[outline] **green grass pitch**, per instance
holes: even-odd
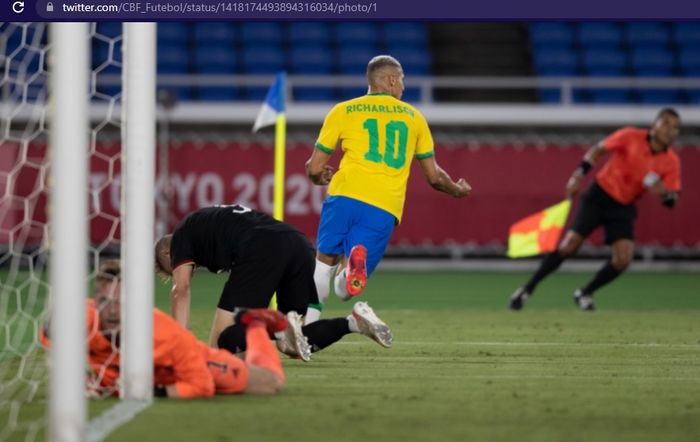
[[[700,275],[687,273],[627,274],[596,295],[597,313],[579,312],[572,301],[573,290],[584,283],[591,274],[558,273],[546,280],[522,312],[507,311],[508,295],[529,276],[523,273],[400,273],[380,271],[373,276],[362,299],[368,301],[395,332],[395,346],[385,350],[363,336],[353,335],[314,356],[310,364],[284,358],[287,384],[281,395],[273,397],[221,397],[183,402],[160,400],[109,436],[108,441],[162,440],[167,441],[361,441],[696,441],[700,434]],[[205,339],[224,277],[197,272],[193,285],[192,327],[200,339]],[[352,306],[332,299],[323,317],[345,316]],[[167,310],[167,284],[157,283],[157,305]],[[92,402],[92,415],[115,402]]]

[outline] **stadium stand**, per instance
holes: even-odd
[[[283,69],[294,75],[363,75],[369,58],[379,53],[389,53],[401,60],[408,78],[425,76],[500,77],[561,77],[631,78],[700,77],[700,23],[686,22],[588,22],[496,23],[448,23],[430,24],[402,22],[383,23],[369,22],[318,23],[314,22],[277,23],[269,22],[241,23],[189,23],[167,22],[158,25],[158,74],[236,74],[269,75]],[[628,103],[661,104],[700,103],[700,90],[617,88],[573,89],[573,101],[581,103],[615,104]],[[562,99],[560,89],[521,90],[511,89],[438,89],[434,91],[434,100],[460,102],[529,102],[558,103]],[[121,24],[113,22],[95,24],[98,37],[93,40],[93,67],[100,78],[119,74],[121,67]],[[179,100],[258,100],[264,98],[264,87],[179,86],[175,88]],[[364,87],[330,86],[294,89],[294,99],[300,101],[334,101],[364,93]],[[16,33],[8,36],[5,53],[10,54],[33,36]],[[418,87],[408,87],[403,97],[409,102],[421,98]],[[28,72],[36,71],[43,62],[37,58],[23,63]],[[119,92],[118,87],[102,84],[97,91],[110,96]]]
[[[530,23],[529,37],[534,73],[541,76],[573,76],[578,75],[598,77],[700,77],[700,23],[633,22],[627,23],[598,22],[590,23],[550,23]],[[680,103],[696,103],[700,101],[700,91],[682,91],[675,89],[639,89],[620,88],[616,89],[591,89],[574,94],[574,101],[604,104],[613,103],[675,104]],[[557,102],[560,98],[558,90],[540,90],[540,100],[544,102]]]
[[[307,75],[363,75],[369,58],[382,52],[394,54],[404,65],[407,75],[416,76],[432,74],[432,61],[427,28],[424,24],[399,22],[386,24],[365,22],[331,23],[304,22],[286,23],[261,22],[251,23],[168,23],[158,24],[159,74],[236,74],[269,75],[285,68],[290,74]],[[248,99],[257,100],[263,99],[267,89],[261,87],[229,88],[199,86],[195,89],[183,87],[176,89],[179,99],[222,100]],[[348,87],[309,88],[295,89],[293,99],[301,101],[331,101],[363,94],[367,89]],[[419,89],[410,88],[405,91],[404,99],[411,101],[419,99]],[[106,26],[117,33],[117,23]]]

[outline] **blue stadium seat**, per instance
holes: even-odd
[[[294,22],[289,24],[288,31],[288,39],[293,46],[308,44],[317,45],[328,45],[331,40],[331,33],[329,25],[327,23],[319,22]]]
[[[622,30],[618,24],[610,22],[585,22],[579,24],[577,31],[577,39],[580,44],[585,47],[593,47],[606,48],[619,47],[622,42]]]
[[[639,76],[672,76],[674,73],[674,59],[673,54],[668,51],[658,49],[636,48],[631,51],[631,67],[635,74]]]
[[[244,22],[241,27],[241,36],[243,41],[246,45],[251,44],[280,45],[283,40],[282,25],[274,22]]]
[[[667,48],[670,40],[670,33],[668,28],[665,24],[658,22],[632,22],[626,24],[624,31],[626,42],[632,47],[638,49],[646,48],[647,49],[662,49]]]
[[[236,72],[237,66],[237,52],[230,46],[199,46],[195,54],[195,71],[200,73],[209,74],[232,74]]]
[[[109,42],[98,40],[93,41],[94,48],[92,56],[97,58],[93,60],[93,66],[96,66],[109,60],[113,62],[121,63],[123,58],[122,45],[122,40],[121,39]]]
[[[359,97],[367,94],[367,87],[361,88],[363,87],[342,87],[339,92],[341,100],[347,100]]]
[[[700,77],[700,46],[690,46],[682,47],[679,52],[678,61],[679,68],[683,75],[693,77]]]
[[[534,52],[534,66],[537,73],[544,76],[574,76],[578,74],[578,61],[577,52],[573,50],[558,48],[542,48]]]
[[[321,88],[300,87],[293,90],[293,96],[294,100],[299,101],[303,101],[307,102],[314,101],[335,101],[337,98],[337,96],[334,88],[325,87]]]
[[[297,74],[310,74],[314,75],[327,74],[331,74],[334,69],[334,65],[333,52],[325,46],[319,46],[317,47],[309,46],[297,48],[292,48],[289,54],[289,63],[291,72]]]
[[[672,24],[672,34],[675,42],[680,45],[700,45],[700,23],[694,22],[681,22]]]
[[[34,26],[28,26],[28,24],[0,23],[0,30],[7,39],[5,44],[0,46],[4,50],[4,54],[13,56],[13,60],[21,60],[22,56],[17,52],[21,46],[23,52],[32,48],[32,52],[37,52],[38,49],[46,45],[47,41],[48,28],[37,34],[38,29]]]
[[[685,91],[685,99],[688,103],[693,104],[700,104],[700,89],[692,89],[694,90],[689,90]]]
[[[253,46],[245,46],[243,50],[243,71],[248,74],[274,74],[281,70],[285,67],[285,56],[281,47],[273,45],[255,45]]]
[[[344,75],[353,75],[362,76],[366,75],[366,70],[369,60],[378,53],[370,46],[346,46],[340,48],[337,54],[340,73]],[[339,93],[341,99],[350,99],[367,94],[367,86],[357,86],[355,87],[341,87]]]
[[[308,46],[296,47],[291,50],[289,59],[290,69],[293,74],[322,75],[332,74],[334,70],[334,53],[324,45],[320,46]],[[293,91],[293,98],[298,101],[332,101],[336,99],[335,89],[332,87],[296,87]]]
[[[173,74],[188,73],[190,70],[190,55],[187,47],[179,44],[162,45],[157,58],[157,68],[159,74]]]
[[[112,38],[117,37],[122,35],[122,22],[96,22],[96,33],[105,37]]]
[[[591,102],[598,104],[619,104],[631,102],[631,91],[626,88],[624,89],[592,89],[588,90]]]
[[[681,95],[677,89],[641,89],[636,91],[636,92],[639,97],[640,102],[647,104],[672,104],[681,102]]]
[[[197,88],[197,95],[199,100],[206,101],[232,101],[241,98],[242,92],[239,88],[233,87],[210,87],[202,86]]]
[[[592,76],[623,76],[627,74],[627,55],[625,51],[615,49],[599,48],[595,48],[584,49],[582,56],[582,64],[586,73]]]
[[[161,43],[158,47],[158,59],[156,65],[159,75],[164,74],[187,74],[191,72],[190,59],[190,52],[186,44],[178,43]],[[192,88],[185,86],[170,88],[175,94],[179,100],[188,100],[192,98]]]
[[[158,44],[171,44],[175,43],[180,44],[186,44],[189,42],[190,32],[190,27],[188,23],[180,22],[160,22],[157,26],[157,36]]]
[[[233,45],[236,40],[236,29],[232,23],[222,22],[198,22],[194,24],[194,38],[197,46],[212,44],[222,45],[227,44]]]
[[[352,75],[365,74],[368,62],[378,53],[370,46],[344,46],[339,49],[337,53],[338,61],[338,65],[340,69],[340,73],[346,75]]]
[[[406,88],[403,93],[401,99],[403,101],[414,104],[420,101],[421,97],[421,92],[420,88],[414,87],[410,88]]]
[[[378,25],[368,22],[342,22],[335,25],[334,34],[336,43],[344,45],[356,43],[363,44],[371,44],[377,47],[379,40],[379,36]]]
[[[103,77],[108,75],[111,76],[119,76],[122,72],[120,67],[114,64],[107,64],[99,67],[99,71],[95,71],[97,83],[96,88],[96,92],[112,97],[120,93],[122,89],[120,85],[106,85],[103,83],[104,79]]]
[[[413,45],[426,46],[428,42],[428,39],[426,27],[423,23],[409,22],[389,22],[384,24],[382,31],[384,44],[389,47],[397,44],[404,45]]]
[[[46,73],[46,60],[39,51],[23,47],[19,49],[14,48],[12,52],[13,56],[7,63],[7,66],[3,66],[3,71],[2,74],[8,74],[12,77],[16,77],[21,74],[30,77],[43,69]],[[9,72],[5,73],[4,69],[9,69]]]
[[[571,47],[574,42],[574,27],[568,23],[558,22],[543,22],[541,23],[531,23],[529,28],[530,30],[529,37],[533,46],[564,47]]]
[[[430,54],[427,48],[419,49],[413,48],[409,48],[402,46],[397,47],[388,47],[386,53],[396,58],[401,64],[406,76],[419,76],[428,75],[431,71],[431,59]]]
[[[244,47],[242,59],[243,65],[243,72],[246,74],[265,74],[270,75],[275,74],[285,68],[285,55],[281,47],[273,45],[257,45]],[[267,93],[268,87],[251,86],[245,88],[246,92],[245,95],[248,100],[260,101],[264,99]]]

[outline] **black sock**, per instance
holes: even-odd
[[[586,286],[582,288],[583,292],[587,294],[591,294],[601,287],[617,278],[622,272],[619,271],[614,268],[610,260],[605,263],[605,264],[597,273],[594,277]]]
[[[239,353],[246,350],[246,329],[244,325],[240,324],[235,324],[226,328],[220,335],[218,339],[218,344],[219,348],[225,349],[233,353]]]
[[[531,295],[539,283],[543,279],[558,268],[565,259],[557,250],[546,255],[542,261],[538,269],[524,287]]]
[[[346,318],[335,318],[319,320],[308,325],[302,327],[302,332],[307,338],[313,352],[316,352],[338,341],[344,336],[350,333],[348,322]]]

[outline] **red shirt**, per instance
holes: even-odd
[[[644,177],[652,171],[659,175],[668,190],[677,192],[681,189],[680,174],[680,161],[676,153],[669,148],[665,151],[654,154],[648,139],[649,130],[629,127],[618,130],[602,141],[605,150],[611,152],[612,156],[596,176],[597,183],[613,198],[622,204],[631,204],[647,190],[643,184]]]

